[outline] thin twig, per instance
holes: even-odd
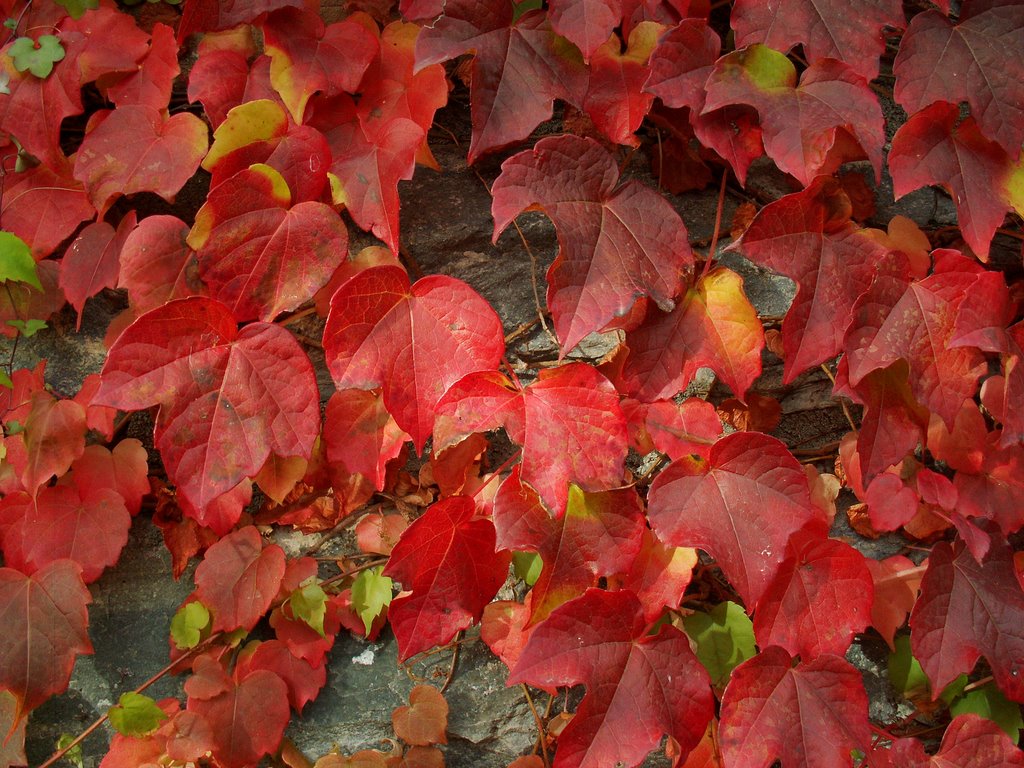
[[[460,642],[463,632],[456,633],[456,637],[452,644],[452,657],[448,671],[444,682],[440,689],[442,695],[452,682],[459,654],[460,646]]]
[[[858,428],[851,414],[844,398],[838,398],[839,404],[852,431],[857,432]],[[836,379],[832,373],[823,362],[820,366],[821,369],[829,379],[834,388],[836,384]]]
[[[538,742],[541,752],[541,757],[545,768],[549,768],[550,765],[545,742],[545,729],[541,718],[537,710],[527,687],[525,684],[520,684],[529,708],[534,718],[538,731]],[[549,710],[551,701],[549,698]]]
[[[717,206],[715,222],[711,241],[702,273],[702,277],[706,276],[709,272],[711,263],[714,258],[719,236],[724,203],[726,187],[729,172],[725,169],[723,172]]]

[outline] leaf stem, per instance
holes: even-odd
[[[701,276],[701,278],[705,277],[710,270],[710,266],[714,257],[719,237],[728,175],[728,170],[724,170],[722,176],[716,212],[716,217],[711,242],[709,247]]]
[[[541,757],[545,768],[550,768],[550,764],[545,743],[543,722],[538,712],[527,687],[524,683],[520,685],[523,692],[529,708],[534,718],[538,732],[537,742],[541,751]]]

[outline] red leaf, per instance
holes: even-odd
[[[106,114],[100,123],[87,134],[76,156],[74,176],[85,184],[91,200],[101,214],[105,213],[117,197],[140,192],[153,192],[170,202],[185,183],[195,172],[208,148],[206,123],[190,113],[181,113],[168,117],[152,107],[131,105],[118,108]]]
[[[708,458],[686,457],[674,462],[657,476],[650,489],[648,517],[659,538],[669,545],[698,547],[713,555],[749,608],[756,604],[786,557],[786,545],[792,533],[809,525],[825,525],[824,514],[811,502],[806,474],[801,466],[780,441],[761,433],[741,432],[725,436],[712,447]]]
[[[272,672],[282,679],[287,686],[287,700],[294,711],[301,714],[302,710],[306,704],[316,699],[326,682],[327,670],[324,664],[314,667],[307,660],[294,656],[286,645],[278,639],[257,643],[251,651],[247,648],[240,654],[235,672],[236,679],[246,679],[250,673],[262,669]]]
[[[530,605],[532,593],[528,593],[524,603],[509,601],[493,601],[485,607],[481,621],[480,636],[490,649],[510,669],[515,666],[530,635],[533,631],[533,627],[527,627],[531,610]],[[553,692],[554,688],[550,687],[548,692]]]
[[[120,272],[118,287],[127,289],[132,308],[140,314],[161,306],[175,299],[203,295],[207,292],[199,277],[196,255],[185,243],[190,228],[177,217],[165,215],[148,216],[128,235],[120,252]]]
[[[855,633],[863,631],[870,623],[873,598],[873,582],[863,555],[844,542],[798,532],[787,545],[789,554],[758,602],[754,619],[754,630],[760,648],[777,645],[806,662],[824,654],[841,656],[846,653]]]
[[[200,49],[199,56],[189,72],[187,95],[190,102],[199,101],[214,130],[223,123],[231,109],[242,103],[245,98],[246,85],[250,72],[249,64],[244,54],[236,50],[216,49],[205,50]]]
[[[791,174],[806,186],[820,173],[831,173],[844,161],[865,158],[870,160],[879,179],[883,163],[884,122],[878,100],[863,77],[842,62],[826,59],[814,63],[803,72],[798,87],[796,69],[783,54],[760,44],[725,55],[717,61],[709,78],[703,114],[734,104],[745,104],[756,108],[761,121],[765,151],[783,171]],[[850,138],[859,145],[860,151],[854,151]]]
[[[83,580],[87,583],[97,580],[106,568],[115,564],[128,540],[131,519],[122,497],[114,489],[101,487],[86,492],[67,484],[43,488],[34,500],[25,493],[6,497],[0,511],[0,525],[5,563],[28,574],[36,572],[57,560],[67,558],[79,564]]]
[[[717,33],[709,27],[706,19],[694,18],[684,18],[678,25],[662,35],[650,61],[651,74],[645,86],[646,90],[663,100],[666,106],[673,108],[689,107],[693,115],[700,114],[704,104],[704,86],[721,51],[721,42]]]
[[[538,204],[555,225],[559,240],[559,253],[548,272],[548,302],[563,351],[570,351],[584,337],[629,312],[637,298],[648,295],[666,311],[673,307],[673,297],[679,292],[682,276],[694,263],[682,219],[662,196],[634,180],[621,185],[615,158],[593,140],[568,135],[543,139],[532,148],[507,159],[492,187],[492,214],[495,220],[494,241],[522,210]]]
[[[627,446],[626,427],[613,386],[592,366],[577,363],[542,370],[534,383],[520,391],[500,373],[476,373],[456,383],[438,404],[436,446],[443,448],[474,432],[482,432],[504,426],[511,440],[523,447],[522,476],[537,491],[554,514],[560,515],[565,508],[570,481],[587,491],[607,490],[621,485]]]
[[[800,43],[805,54],[812,63],[824,58],[839,59],[851,66],[863,77],[870,80],[878,76],[880,55],[885,51],[885,28],[902,29],[906,22],[899,0],[846,0],[840,3],[833,0],[788,0],[778,3],[766,3],[755,0],[737,0],[730,21],[736,33],[736,47],[742,47],[757,42],[785,53]]]
[[[9,338],[13,338],[19,332],[13,327],[7,323],[13,320],[23,321],[25,318],[46,320],[65,305],[65,298],[58,284],[58,264],[53,261],[37,262],[37,274],[43,289],[42,293],[27,283],[16,283],[8,282],[4,291],[0,292],[0,333]]]
[[[1016,158],[1024,141],[1024,66],[1019,58],[1010,52],[1024,48],[1024,8],[1014,3],[981,3],[977,13],[968,5],[956,26],[942,14],[932,10],[915,15],[903,36],[893,67],[896,78],[893,96],[908,112],[916,112],[937,101],[967,102],[983,133],[1002,146],[1012,158]]]
[[[187,242],[197,253],[200,274],[213,296],[230,307],[237,320],[259,319],[268,321],[310,299],[345,259],[348,241],[347,231],[340,217],[325,203],[310,201],[292,205],[292,195],[282,175],[268,165],[258,164],[236,174],[214,188],[198,213]]]
[[[94,488],[108,488],[116,491],[131,514],[136,515],[140,510],[143,497],[150,493],[147,453],[141,442],[133,437],[119,441],[112,451],[101,445],[89,445],[72,466],[72,480],[83,494]]]
[[[712,715],[713,703],[708,675],[692,653],[686,636],[674,627],[666,627],[651,637],[638,600],[630,591],[608,592],[592,589],[583,596],[556,609],[546,621],[535,629],[509,677],[508,684],[525,683],[543,687],[584,684],[588,689],[572,720],[559,737],[557,765],[567,768],[594,768],[614,763],[632,768],[660,743],[663,733],[678,741],[684,754],[699,742]]]
[[[685,591],[691,580],[692,572],[698,561],[697,551],[691,548],[666,546],[660,542],[651,530],[647,529],[643,531],[640,549],[629,569],[620,580],[621,588],[635,593],[641,602],[645,621],[654,622],[661,616],[665,608],[674,609],[679,607]]]
[[[627,333],[628,354],[623,370],[623,385],[632,396],[644,401],[654,401],[673,397],[687,387],[700,367],[711,367],[741,401],[761,372],[761,353],[764,346],[763,328],[742,287],[742,278],[730,269],[716,268],[696,281],[678,302],[674,310],[667,314],[651,309],[641,327]]]
[[[943,101],[935,103],[910,117],[898,130],[893,138],[889,161],[896,198],[921,187],[932,184],[941,186],[953,197],[963,238],[982,261],[987,261],[992,238],[1011,206],[1009,189],[1014,166],[1009,155],[998,145],[982,135],[975,120],[969,117],[961,122],[958,105]]]
[[[908,768],[1012,768],[1024,765],[1024,754],[1007,734],[993,720],[973,714],[964,714],[955,718],[945,730],[939,750],[934,756],[927,756],[917,739],[899,739],[893,745],[890,751],[899,765]]]
[[[880,269],[869,290],[857,300],[846,341],[850,384],[856,388],[868,373],[903,359],[909,364],[911,389],[919,402],[951,425],[964,400],[975,393],[978,379],[988,368],[981,350],[998,351],[1005,343],[1004,327],[1009,316],[1007,291],[1002,274],[980,271],[975,263],[951,250],[938,255],[933,273],[924,279],[912,282],[907,275],[906,259],[898,253]]]
[[[587,71],[577,52],[555,35],[544,13],[527,12],[513,22],[513,7],[510,3],[482,4],[473,0],[448,0],[444,5],[444,14],[431,26],[423,30],[416,43],[416,68],[440,63],[472,51],[474,55],[471,78],[472,137],[468,154],[470,164],[488,151],[525,138],[537,125],[551,116],[553,102],[557,98],[579,105],[586,89]]]
[[[281,327],[255,322],[238,331],[234,317],[224,305],[206,298],[176,300],[144,315],[125,330],[112,347],[104,366],[97,403],[134,410],[160,405],[154,438],[169,474],[178,486],[178,491],[199,514],[199,523],[209,522],[223,535],[235,521],[221,517],[216,521],[203,519],[210,504],[259,471],[269,454],[309,457],[320,426],[318,389],[310,362],[294,338]]]
[[[105,75],[137,71],[137,63],[147,54],[149,35],[137,25],[135,19],[129,14],[123,13],[114,5],[107,5],[89,11],[77,19],[66,17],[60,22],[61,39],[66,44],[69,54],[64,61],[72,60],[77,66],[80,85],[95,81]]]
[[[797,294],[783,321],[784,383],[790,383],[802,372],[837,355],[842,349],[843,339],[855,301],[869,286],[877,265],[888,251],[850,220],[852,205],[840,183],[831,177],[818,177],[803,191],[782,197],[761,209],[738,241],[730,247],[756,263],[793,280],[797,285]]]
[[[588,588],[597,586],[599,577],[607,577],[628,570],[641,547],[641,538],[646,528],[641,505],[635,487],[585,494],[576,486],[570,486],[565,514],[553,519],[532,489],[521,483],[517,466],[499,488],[494,501],[494,524],[497,531],[497,544],[502,549],[537,552],[543,560],[543,567],[532,591],[530,626],[541,622],[557,607],[583,594]]]
[[[95,211],[81,183],[71,177],[71,168],[64,163],[59,174],[44,166],[38,166],[24,172],[10,175],[3,191],[3,229],[17,235],[27,243],[37,260],[49,255],[76,230],[79,224],[94,217]]]
[[[484,608],[505,581],[510,558],[507,552],[495,553],[495,530],[490,520],[476,517],[474,501],[465,495],[445,499],[433,505],[405,531],[392,553],[383,574],[401,582],[405,592],[390,603],[388,615],[398,643],[401,662],[429,648],[447,643],[461,630],[480,619]]]
[[[627,419],[632,445],[639,453],[646,454],[656,449],[674,460],[694,453],[707,458],[712,444],[722,435],[722,423],[713,404],[691,397],[679,403],[667,400],[644,403],[625,398],[620,405]]]
[[[344,92],[355,93],[364,72],[378,52],[379,46],[374,35],[354,20],[346,20],[325,26],[319,15],[295,8],[287,8],[272,13],[262,25],[266,52],[271,58],[270,79],[297,123],[302,123],[307,102],[314,93],[319,92],[328,97]]]
[[[67,298],[78,314],[76,330],[81,328],[82,313],[86,299],[95,295],[105,288],[114,288],[118,284],[119,256],[126,238],[136,226],[136,217],[134,211],[124,217],[119,224],[116,233],[112,226],[102,221],[94,222],[86,226],[67,250],[62,260],[59,283]]]
[[[896,631],[904,624],[917,599],[921,576],[899,575],[905,571],[912,571],[915,567],[912,561],[902,555],[896,555],[880,561],[868,558],[866,562],[873,579],[875,599],[872,604],[871,624],[886,641],[891,650],[895,651],[894,639]]]
[[[425,130],[412,121],[403,117],[395,117],[385,123],[378,120],[370,128],[358,117],[355,105],[346,94],[327,102],[318,102],[310,120],[311,125],[320,129],[326,136],[333,154],[330,171],[333,175],[332,194],[334,205],[346,207],[356,224],[365,230],[371,230],[397,255],[399,246],[399,210],[398,181],[412,179],[416,155],[425,140]]]
[[[639,141],[634,134],[651,108],[654,97],[642,89],[650,74],[649,59],[657,43],[661,26],[653,22],[642,22],[630,32],[627,49],[623,51],[621,42],[616,35],[596,49],[590,62],[590,79],[582,107],[598,129],[613,142],[639,147]]]
[[[23,468],[19,468],[22,483],[26,491],[34,495],[37,488],[54,477],[63,475],[84,450],[87,427],[84,408],[73,400],[57,400],[47,392],[38,392],[32,395],[32,406],[24,424],[25,429],[21,436],[24,441],[26,460]]]
[[[158,110],[168,109],[173,83],[180,71],[178,63],[178,48],[174,30],[165,24],[156,23],[153,28],[149,51],[138,65],[138,71],[118,81],[106,89],[108,97],[119,107],[130,105],[143,105]]]
[[[423,746],[447,743],[446,733],[449,708],[443,694],[431,685],[421,684],[413,688],[409,695],[409,705],[396,708],[392,713],[392,722],[395,735],[407,744]]]
[[[277,9],[289,7],[303,8],[303,0],[185,0],[177,33],[179,43],[183,43],[190,34],[197,32],[207,32],[227,30],[240,24],[253,22],[263,14]]]
[[[573,42],[583,52],[584,60],[588,60],[606,41],[622,20],[623,13],[622,0],[552,0],[548,10],[548,17],[555,32]]]
[[[348,474],[361,474],[373,483],[377,490],[383,490],[387,463],[399,455],[408,437],[398,426],[386,410],[380,395],[370,391],[358,390],[343,390],[332,395],[326,407],[323,436],[327,460],[333,464],[340,464]]]
[[[274,752],[278,747],[289,719],[288,690],[283,680],[271,671],[259,669],[250,673],[237,683],[228,676],[218,662],[202,656],[197,659],[194,669],[195,674],[184,684],[188,698],[187,709],[207,721],[213,736],[213,757],[225,768],[241,768],[257,764],[262,756]]]
[[[323,338],[330,372],[338,389],[383,387],[384,403],[400,427],[410,434],[418,452],[433,428],[436,405],[447,389],[462,377],[475,371],[496,369],[504,348],[501,322],[489,304],[464,282],[445,276],[428,276],[410,286],[407,274],[400,267],[384,266],[365,269],[343,284],[334,295]]]
[[[195,572],[196,595],[213,613],[213,631],[232,631],[239,628],[250,630],[269,608],[277,594],[285,571],[285,554],[275,543],[264,547],[261,536],[255,527],[248,526],[228,535],[210,547]]]
[[[921,594],[910,617],[912,650],[928,677],[936,695],[961,673],[970,673],[979,657],[985,655],[997,684],[1005,695],[1013,701],[1024,702],[1024,681],[1021,674],[1021,661],[1024,657],[1024,592],[1016,577],[1011,550],[1005,538],[989,523],[981,523],[991,541],[988,553],[979,564],[961,540],[952,545],[941,541],[933,547],[921,586]]]
[[[63,175],[69,163],[60,146],[60,127],[63,119],[83,112],[76,55],[73,51],[54,66],[53,71],[45,78],[39,78],[27,71],[19,72],[15,69],[13,61],[6,52],[0,58],[4,72],[9,78],[8,93],[0,94],[0,129],[18,139],[21,146],[51,171]]]
[[[843,659],[832,655],[824,655],[795,667],[785,650],[773,646],[735,668],[723,697],[719,735],[724,763],[732,768],[767,768],[778,758],[783,764],[823,768],[849,764],[851,750],[869,751],[871,733],[868,720],[868,702],[859,671]]]
[[[287,646],[292,655],[308,662],[312,667],[325,667],[324,658],[333,646],[337,635],[342,625],[342,609],[346,605],[343,593],[327,599],[324,623],[324,634],[322,635],[311,627],[307,622],[292,616],[287,603],[274,610],[270,616],[270,623],[274,630],[276,637]],[[363,628],[361,619],[357,619],[361,633]]]
[[[76,656],[94,652],[87,633],[87,606],[92,599],[82,581],[78,565],[66,560],[52,563],[33,575],[27,576],[12,568],[0,568],[0,620],[5,629],[0,635],[0,689],[6,689],[18,698],[18,713],[33,709],[51,697],[63,692],[67,688]]]

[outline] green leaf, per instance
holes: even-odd
[[[375,568],[366,570],[359,574],[352,586],[352,607],[358,613],[364,624],[365,634],[369,635],[374,621],[391,602],[393,591],[393,584],[392,579],[381,575],[383,567],[379,566]]]
[[[925,692],[929,690],[929,682],[918,661],[912,654],[909,635],[902,635],[894,639],[895,651],[890,654],[888,665],[889,678],[894,688],[906,697],[913,692]]]
[[[67,761],[79,768],[84,768],[84,762],[82,748],[80,742],[67,751],[64,755],[62,759]],[[59,751],[64,749],[75,740],[74,734],[64,733],[59,738],[57,742],[57,750]]]
[[[183,650],[194,648],[204,639],[204,633],[208,635],[211,622],[209,610],[200,601],[193,601],[180,607],[173,618],[171,624],[171,637],[177,648]]]
[[[953,701],[949,708],[952,717],[968,713],[973,713],[993,721],[1016,742],[1024,725],[1019,704],[1009,701],[992,681],[983,686],[970,691]]]
[[[99,7],[99,0],[54,0],[57,4],[65,8],[69,13],[73,19],[78,19],[82,17],[87,10],[95,9]]]
[[[26,283],[41,291],[42,287],[38,277],[36,263],[27,244],[19,237],[9,232],[0,232],[0,283],[9,280]]]
[[[742,607],[732,602],[724,602],[714,607],[710,613],[697,612],[683,619],[684,628],[692,640],[697,644],[696,655],[708,671],[714,685],[721,686],[727,682],[733,669],[741,663],[755,655],[755,643],[752,623]]]
[[[290,608],[294,617],[303,621],[321,636],[325,638],[324,622],[326,610],[327,595],[316,581],[312,582],[293,591],[289,599]]]
[[[17,39],[8,50],[8,54],[12,58],[15,68],[20,72],[29,71],[38,78],[46,78],[52,71],[53,65],[64,58],[65,51],[58,38],[52,35],[43,35],[36,41],[29,37],[22,37]]]
[[[112,726],[122,735],[134,737],[143,737],[155,731],[163,720],[167,719],[167,715],[150,697],[137,693],[129,692],[121,695],[118,704],[108,709],[108,715]]]
[[[35,333],[48,327],[45,321],[34,319],[30,319],[26,321],[16,320],[8,320],[6,324],[17,329],[25,338],[31,338]]]
[[[532,587],[536,582],[543,568],[543,561],[539,554],[530,552],[513,552],[513,568],[517,577],[524,581],[527,585]]]
[[[0,385],[9,389],[13,389],[13,382],[7,372],[1,369],[0,370]]]

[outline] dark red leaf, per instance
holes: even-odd
[[[246,679],[250,673],[262,669],[272,672],[282,679],[287,686],[287,700],[294,711],[301,714],[302,710],[306,704],[316,699],[326,682],[327,670],[324,664],[314,667],[306,660],[293,655],[286,644],[278,640],[271,640],[258,643],[253,649],[246,648],[239,656],[235,672],[235,679]]]
[[[431,26],[425,28],[416,42],[416,68],[440,63],[472,51],[474,55],[471,80],[472,136],[468,156],[471,163],[485,152],[525,138],[540,123],[549,118],[556,98],[578,105],[582,103],[587,81],[586,69],[576,50],[554,34],[544,13],[527,12],[513,22],[513,6],[508,3],[480,3],[475,0],[448,0],[444,5],[444,14]]]
[[[671,309],[684,275],[693,265],[686,228],[676,212],[662,196],[634,180],[620,185],[616,159],[594,140],[569,135],[542,139],[531,149],[513,156],[502,164],[502,172],[492,187],[492,214],[495,220],[494,241],[522,210],[539,205],[553,222],[559,237],[559,253],[548,272],[549,289],[547,297],[563,352],[570,351],[584,337],[629,312],[637,298],[648,295],[665,311]]]
[[[899,739],[892,745],[893,764],[909,768],[1012,768],[1024,766],[1024,754],[1013,741],[993,720],[974,714],[965,714],[954,718],[945,731],[938,752],[929,757],[916,739]]]
[[[508,684],[524,683],[543,687],[584,684],[588,689],[573,718],[558,738],[558,764],[567,768],[593,768],[615,764],[633,768],[659,744],[664,733],[678,741],[684,754],[699,742],[712,715],[713,703],[708,675],[694,655],[685,634],[670,625],[655,635],[647,635],[647,623],[636,595],[628,591],[606,592],[591,588],[583,596],[556,609],[546,621],[535,629],[509,677]]]
[[[30,577],[12,568],[0,568],[0,621],[5,629],[0,635],[0,689],[5,689],[17,696],[19,713],[33,709],[67,688],[76,656],[94,652],[87,633],[87,606],[92,599],[82,580],[79,567],[70,561],[62,560],[52,563]]]
[[[180,71],[178,63],[178,47],[173,28],[158,22],[153,28],[149,51],[138,65],[138,71],[109,86],[106,90],[109,98],[119,107],[130,105],[143,105],[159,110],[168,109],[173,83]]]
[[[784,0],[778,3],[767,3],[756,0],[737,0],[729,20],[736,33],[736,47],[757,43],[785,52],[801,43],[809,62],[830,58],[842,60],[869,81],[879,73],[879,58],[885,49],[885,27],[902,29],[906,23],[900,0],[824,0]]]
[[[148,216],[128,235],[120,252],[120,271],[118,287],[127,289],[132,308],[140,314],[161,306],[175,299],[204,295],[207,290],[199,279],[196,255],[185,242],[190,228],[177,217],[165,215]]]
[[[1024,67],[1020,58],[1010,52],[1024,48],[1024,8],[1015,2],[983,4],[976,13],[968,6],[956,26],[941,13],[931,10],[914,15],[902,40],[893,67],[896,78],[893,96],[909,113],[918,112],[936,101],[967,102],[983,133],[996,142],[1014,159],[1018,156],[1024,137]]]
[[[622,21],[623,9],[621,0],[552,0],[548,9],[548,17],[554,31],[571,41],[581,50],[586,61],[608,40],[612,32]]]
[[[980,524],[991,539],[988,553],[979,564],[961,540],[955,543],[939,542],[933,547],[921,588],[921,594],[910,617],[912,650],[928,676],[935,696],[961,673],[970,673],[979,657],[985,655],[997,684],[1006,696],[1013,701],[1024,702],[1024,676],[1021,665],[1024,654],[1024,593],[1016,576],[1010,547],[1005,538],[988,522]]]
[[[185,0],[182,9],[182,16],[179,22],[177,34],[179,43],[183,43],[188,36],[196,32],[206,32],[226,30],[241,24],[253,22],[263,14],[277,9],[289,7],[303,8],[303,0]]]
[[[658,41],[661,26],[653,22],[643,22],[631,30],[625,51],[617,35],[612,37],[594,51],[590,64],[590,79],[582,108],[591,118],[598,129],[609,139],[620,144],[639,146],[639,140],[634,134],[651,108],[654,97],[642,89],[650,74],[649,59]]]
[[[704,104],[704,86],[721,51],[721,42],[717,33],[709,27],[706,19],[687,18],[661,36],[650,62],[651,74],[644,88],[662,100],[666,106],[674,108],[689,107],[693,114],[700,114]]]
[[[118,284],[119,266],[119,256],[125,241],[137,224],[134,210],[122,219],[116,230],[105,222],[95,222],[87,225],[69,247],[62,260],[59,285],[78,314],[76,330],[80,329],[83,309],[86,299],[95,295],[105,288],[114,288]]]
[[[189,73],[187,95],[190,102],[201,102],[205,113],[214,129],[218,128],[227,117],[229,110],[243,102],[249,70],[249,65],[244,54],[236,50],[220,49],[210,49],[205,51],[201,49],[198,57]]]
[[[396,597],[389,606],[388,616],[399,646],[399,657],[402,662],[420,652],[448,642],[461,630],[480,619],[484,608],[505,581],[510,560],[508,552],[495,553],[495,527],[489,519],[477,517],[473,500],[465,495],[445,499],[433,505],[405,531],[392,553],[383,574],[400,582],[407,593]]]

